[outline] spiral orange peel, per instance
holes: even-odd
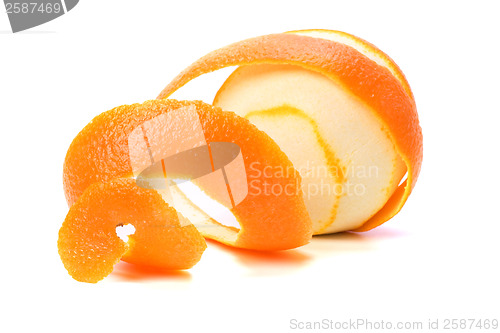
[[[64,189],[69,206],[74,205],[85,190],[94,183],[99,182],[105,183],[117,178],[132,178],[134,171],[131,165],[128,139],[131,132],[140,125],[160,115],[175,111],[187,106],[195,107],[207,143],[220,142],[231,142],[239,146],[243,159],[249,190],[245,198],[231,210],[240,225],[239,229],[221,224],[198,209],[193,215],[202,218],[193,222],[204,236],[232,246],[258,250],[280,250],[294,248],[308,243],[312,235],[312,225],[300,191],[300,176],[287,157],[270,137],[258,129],[247,120],[231,112],[225,112],[220,109],[205,103],[197,101],[153,100],[146,103],[121,106],[103,113],[92,120],[76,137],[69,148],[64,165]],[[277,167],[289,171],[284,177],[269,177],[263,170]],[[269,192],[264,191],[264,186],[273,186],[288,189],[289,195],[276,196]],[[174,128],[163,135],[174,137],[179,136]],[[186,218],[191,219],[189,213],[182,212]]]

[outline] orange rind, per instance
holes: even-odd
[[[63,176],[65,194],[70,209],[59,232],[58,247],[60,257],[69,274],[78,281],[96,283],[111,273],[115,264],[121,260],[143,266],[172,270],[189,269],[199,261],[206,247],[204,237],[235,247],[266,251],[291,249],[307,244],[312,235],[344,231],[366,231],[381,225],[399,212],[416,184],[422,161],[422,135],[413,94],[403,73],[391,58],[370,43],[346,33],[326,30],[302,30],[258,37],[232,44],[204,56],[183,71],[153,100],[140,104],[124,105],[105,112],[94,118],[74,139],[65,158]],[[213,106],[199,101],[179,101],[166,98],[197,76],[229,66],[239,66],[224,83],[215,96]],[[226,225],[224,220],[217,219],[181,189],[181,182],[190,182],[215,203],[220,204],[233,216],[239,227]],[[124,241],[117,235],[116,228],[131,224],[135,231]],[[364,193],[350,193],[350,185],[363,187]]]
[[[405,77],[394,61],[373,45],[359,38],[342,32],[325,30],[302,30],[253,38],[232,44],[210,53],[196,61],[182,72],[159,94],[158,98],[165,99],[191,80],[203,74],[231,66],[239,66],[219,90],[213,104],[248,118],[276,141],[302,175],[303,184],[321,185],[324,181],[329,186],[340,186],[342,191],[331,195],[305,196],[315,234],[352,230],[367,231],[380,225],[394,216],[401,210],[416,183],[422,163],[422,135],[413,94]],[[304,165],[306,161],[317,162],[320,167],[325,166],[329,173],[326,177],[319,176],[311,180],[304,177],[311,170]],[[367,168],[372,166],[382,174],[364,179],[351,175],[350,170],[357,167]],[[344,193],[349,181],[367,188],[368,195],[352,195]]]
[[[61,259],[66,269],[73,278],[82,282],[96,283],[111,273],[115,264],[121,260],[140,265],[172,270],[188,269],[195,265],[200,259],[206,247],[205,240],[193,225],[180,226],[177,211],[168,205],[156,191],[138,187],[133,179],[115,179],[105,183],[95,183],[89,186],[71,207],[59,232],[58,247]],[[136,230],[125,243],[116,233],[117,226],[131,224]]]
[[[203,236],[214,239],[231,246],[259,250],[283,250],[297,247],[308,243],[312,235],[312,225],[300,189],[300,176],[287,157],[267,134],[259,130],[247,120],[231,112],[225,112],[220,109],[199,101],[153,100],[146,103],[121,106],[106,112],[94,118],[76,137],[69,148],[64,165],[64,187],[68,204],[72,206],[90,185],[97,182],[108,182],[116,178],[134,178],[134,172],[130,158],[129,137],[136,128],[162,115],[194,108],[197,114],[207,143],[226,142],[234,143],[240,148],[249,189],[245,198],[230,210],[239,223],[240,228],[226,226],[210,217],[188,200],[183,200],[181,196],[173,205],[185,217],[199,229]],[[162,142],[173,142],[182,135],[173,127],[166,131],[162,131]],[[277,169],[288,170],[285,175],[278,177],[264,171],[269,169]],[[272,192],[267,188],[286,189],[289,195],[275,195],[276,191]],[[185,119],[183,115],[179,113],[179,119]],[[173,187],[172,192],[179,195]],[[142,143],[133,141],[138,145]]]

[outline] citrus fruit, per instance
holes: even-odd
[[[401,70],[387,55],[371,44],[357,37],[342,32],[325,30],[305,30],[262,36],[235,43],[212,52],[201,58],[183,71],[157,97],[166,98],[191,80],[205,73],[230,66],[239,66],[221,87],[214,100],[214,105],[245,117],[272,137],[289,158],[302,177],[302,189],[315,234],[329,233],[349,230],[366,231],[378,226],[399,213],[416,183],[422,162],[422,135],[413,94]]]

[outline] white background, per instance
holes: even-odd
[[[500,250],[499,185],[499,57],[500,9],[496,2],[378,1],[170,1],[81,1],[72,11],[58,19],[20,34],[12,34],[2,7],[0,26],[1,196],[0,332],[183,332],[187,331],[254,332],[280,332],[297,331],[290,328],[290,319],[301,321],[365,319],[376,321],[424,321],[425,328],[429,319],[478,318],[500,319],[499,259]],[[267,255],[228,248],[211,241],[199,264],[187,272],[167,276],[138,271],[123,263],[107,278],[96,285],[76,282],[65,272],[57,253],[57,233],[68,210],[62,188],[62,166],[67,148],[75,135],[96,115],[115,106],[152,99],[179,71],[207,52],[238,40],[259,35],[306,28],[336,29],[355,34],[377,45],[401,66],[414,92],[424,135],[424,163],[418,184],[401,213],[377,230],[360,234],[349,233],[319,237],[300,249]],[[210,101],[228,71],[200,79],[175,97]]]

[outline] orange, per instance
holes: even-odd
[[[415,185],[420,171],[423,154],[423,139],[413,95],[406,79],[397,65],[384,53],[371,44],[359,38],[342,32],[323,30],[304,30],[287,33],[267,35],[238,42],[212,52],[201,58],[183,71],[159,94],[158,98],[164,99],[191,80],[203,74],[230,66],[240,66],[217,93],[214,104],[249,118],[270,135],[290,157],[295,167],[300,167],[294,162],[309,153],[306,146],[294,156],[294,142],[300,142],[300,134],[288,131],[275,132],[275,128],[283,124],[304,124],[304,130],[316,137],[317,143],[308,147],[312,151],[318,147],[317,156],[324,155],[320,162],[326,165],[332,174],[333,182],[343,185],[350,178],[346,175],[352,162],[349,158],[358,149],[365,149],[359,160],[366,157],[379,140],[384,148],[379,155],[371,151],[374,158],[383,157],[387,160],[380,166],[390,165],[386,186],[381,185],[375,192],[380,202],[362,217],[345,216],[356,213],[353,202],[344,199],[348,196],[342,193],[323,205],[312,202],[309,213],[314,214],[319,210],[324,212],[322,220],[313,218],[315,234],[347,230],[366,231],[381,225],[400,211]],[[339,123],[335,124],[335,118],[324,121],[321,108],[313,105],[322,101],[310,97],[307,89],[298,89],[285,98],[288,76],[292,72],[292,79],[307,78],[308,82],[323,82],[322,76],[330,81],[310,90],[313,95],[325,88],[336,92],[338,105],[356,105],[356,117],[349,120],[349,107],[339,112],[346,120],[339,119]],[[366,128],[370,130],[364,144],[355,145],[360,138],[340,131],[345,124],[354,129],[365,120],[369,123]],[[339,226],[339,216],[344,216],[347,222]],[[336,125],[339,129],[329,129],[330,124]],[[376,140],[369,140],[371,134],[376,135]],[[301,102],[308,98],[313,101],[306,103]],[[330,133],[334,134],[329,140],[325,139]],[[306,104],[309,109],[296,106]],[[265,82],[268,86],[259,88]],[[366,206],[357,204],[359,209]],[[279,114],[286,117],[277,118]]]

